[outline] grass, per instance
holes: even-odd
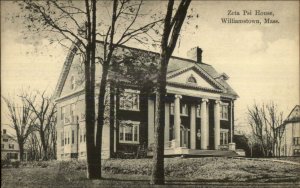
[[[22,163],[19,168],[6,168],[2,169],[1,178],[1,187],[54,187],[96,187],[100,185],[105,187],[112,186],[131,187],[134,185],[147,185],[151,171],[151,159],[112,159],[103,161],[103,173],[106,180],[86,180],[86,161],[70,161],[34,162]],[[222,182],[225,183],[245,183],[243,182],[260,183],[270,182],[277,183],[286,183],[299,184],[300,180],[299,176],[300,170],[300,166],[270,161],[257,161],[226,158],[209,157],[209,158],[194,158],[189,159],[183,158],[171,158],[165,159],[165,172],[166,180],[170,183],[191,182],[187,184],[200,183]]]

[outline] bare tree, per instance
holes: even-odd
[[[181,28],[186,16],[188,7],[189,7],[191,0],[181,0],[181,1],[172,19],[174,7],[173,9],[174,0],[169,0],[166,15],[165,15],[163,31],[161,42],[161,49],[158,67],[158,73],[156,87],[156,96],[155,119],[154,147],[153,154],[153,166],[152,171],[151,184],[164,184],[164,130],[165,112],[164,112],[166,89],[166,81],[167,69],[169,61],[177,42],[180,32]]]
[[[26,145],[28,150],[28,160],[37,160],[42,159],[42,144],[40,143],[40,139],[38,137],[38,133],[35,131],[31,133],[29,137]]]
[[[277,105],[273,103],[275,102],[271,102],[267,105],[263,104],[260,106],[256,104],[254,104],[250,109],[248,106],[248,121],[252,129],[252,133],[257,140],[261,148],[264,157],[265,156],[271,156],[276,153],[276,147],[280,142],[281,144],[282,135],[283,135],[282,131],[279,131],[280,127],[283,123],[283,113],[278,111]]]
[[[37,33],[43,32],[54,33],[56,38],[49,39],[54,42],[54,39],[62,45],[67,47],[66,42],[70,42],[77,48],[72,52],[81,54],[84,59],[85,91],[85,112],[86,116],[85,120],[87,139],[87,165],[88,163],[87,174],[88,178],[93,179],[101,178],[101,160],[102,138],[102,130],[104,122],[104,103],[106,91],[108,71],[114,51],[118,45],[123,44],[132,39],[142,42],[137,36],[145,34],[161,20],[156,21],[140,26],[135,25],[137,18],[141,15],[140,13],[142,2],[123,0],[113,0],[112,5],[112,10],[111,23],[107,24],[102,22],[98,22],[99,18],[97,16],[98,9],[96,0],[85,0],[84,3],[76,7],[72,1],[58,1],[52,0],[42,1],[37,1],[25,0],[21,7],[29,13],[25,16],[29,22],[28,29]],[[102,66],[101,79],[99,89],[98,104],[97,129],[95,129],[95,122],[96,118],[95,109],[95,73],[96,59]],[[96,58],[96,36],[102,37],[103,49],[103,56]],[[108,2],[102,2],[108,13],[107,7],[104,4]],[[101,27],[98,30],[97,26]]]
[[[30,110],[30,106],[27,104],[25,100],[21,99],[20,103],[17,103],[15,99],[10,99],[3,97],[4,100],[8,108],[8,117],[10,121],[10,127],[15,130],[16,135],[16,139],[19,146],[20,160],[23,161],[24,151],[24,146],[29,136],[34,130],[34,124],[36,119],[33,112]]]
[[[53,154],[49,153],[49,149],[52,147],[51,143],[56,137],[55,131],[54,133],[53,130],[56,123],[56,105],[55,105],[53,100],[49,97],[45,96],[45,91],[41,93],[39,92],[32,93],[30,94],[26,93],[21,96],[27,103],[30,109],[34,114],[36,118],[35,125],[36,130],[38,131],[43,150],[43,160],[48,160],[49,156],[53,156]]]

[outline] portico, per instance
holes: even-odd
[[[169,152],[172,150],[188,149],[193,150],[216,150],[228,148],[228,143],[233,141],[229,137],[231,134],[232,127],[229,109],[231,109],[231,102],[224,100],[222,102],[220,97],[209,98],[208,96],[204,96],[198,97],[171,93],[166,96],[165,113],[165,127],[164,131],[165,149]],[[148,101],[149,108],[148,115],[154,117],[154,106],[155,100],[153,99]],[[154,126],[149,126],[148,130],[149,135],[148,140],[149,147],[153,143],[151,135],[154,135]],[[222,115],[221,106],[225,106],[228,108],[224,108],[228,112],[224,113],[227,118],[221,119]],[[150,118],[148,120],[148,125],[152,125],[154,123],[154,119]],[[228,134],[221,134],[221,130],[224,131]],[[220,143],[222,139],[225,142]],[[221,129],[221,122],[223,126]]]

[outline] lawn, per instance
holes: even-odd
[[[1,187],[92,187],[105,187],[114,186],[128,187],[148,185],[151,169],[151,159],[112,159],[103,161],[103,169],[105,180],[95,180],[91,181],[86,179],[86,165],[85,161],[61,161],[24,163],[18,168],[3,168],[1,175]],[[299,175],[300,171],[300,165],[287,164],[279,162],[265,161],[258,161],[228,158],[206,157],[208,158],[171,158],[165,159],[165,172],[167,183],[172,184],[181,184],[184,182],[188,184],[213,184],[215,183],[224,185],[228,184],[247,184],[270,183],[295,185],[299,185],[300,179]]]

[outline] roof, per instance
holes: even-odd
[[[195,61],[190,59],[173,56],[171,56],[168,66],[167,72],[167,76],[177,72],[181,72],[190,69],[194,69],[200,72],[204,75],[206,79],[214,84],[219,89],[221,89],[223,94],[235,98],[239,97],[235,91],[234,91],[226,81],[229,77],[224,73],[218,73],[211,65],[204,63],[199,63]],[[59,97],[60,94],[63,88],[64,83],[66,79],[76,52],[75,45],[70,49],[72,49],[67,56],[55,90],[55,98]],[[160,54],[155,52],[134,48],[122,45],[117,48],[133,50],[143,53],[149,53],[155,55],[155,56]],[[101,47],[102,42],[99,42],[100,45],[97,46],[97,48]],[[122,80],[127,80],[123,75]],[[99,52],[97,49],[97,55]]]
[[[300,122],[300,105],[296,105],[290,113],[284,122],[285,123],[296,122]]]

